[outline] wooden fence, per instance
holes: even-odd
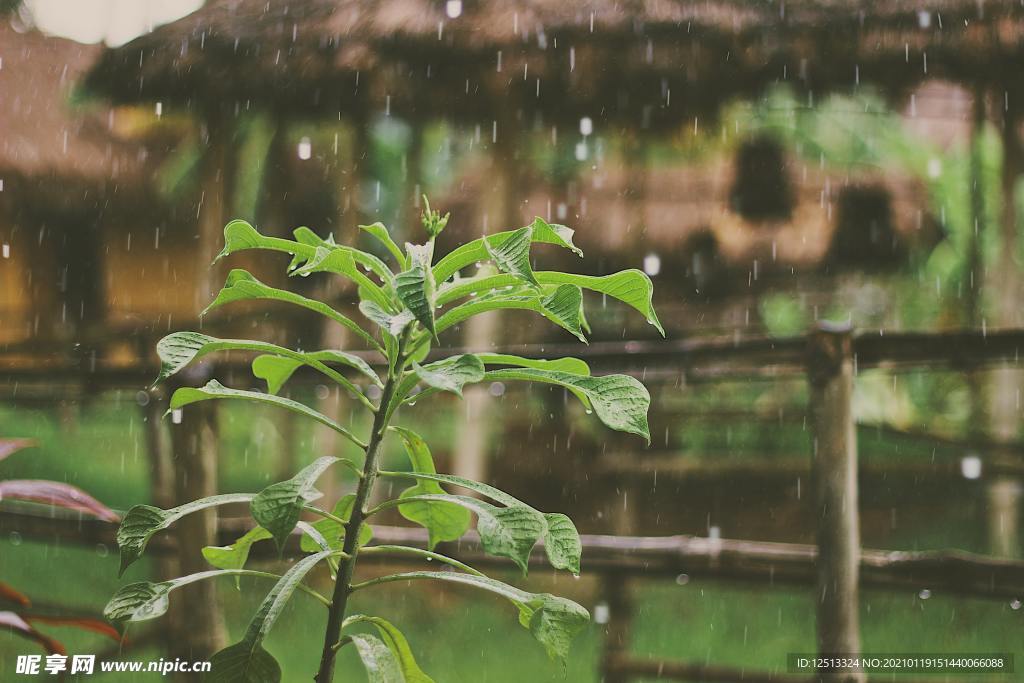
[[[859,653],[858,592],[861,587],[890,589],[927,586],[976,597],[1020,598],[1024,584],[1024,562],[954,552],[914,553],[861,550],[859,533],[856,426],[851,404],[856,371],[870,367],[970,370],[993,365],[1020,367],[1024,330],[967,331],[940,333],[854,333],[849,328],[822,325],[806,336],[781,339],[688,340],[673,342],[634,342],[573,347],[515,348],[517,355],[580,355],[597,371],[629,372],[651,380],[711,381],[740,377],[805,377],[808,383],[812,438],[810,463],[817,546],[687,537],[652,538],[589,536],[584,539],[586,570],[601,574],[607,603],[614,616],[607,629],[602,668],[605,683],[621,683],[639,677],[697,681],[776,681],[811,680],[800,676],[673,662],[639,660],[629,655],[630,594],[627,580],[632,577],[698,576],[772,584],[813,586],[817,597],[817,641],[819,653]],[[140,388],[156,375],[156,365],[108,369],[85,353],[44,366],[0,367],[0,390],[24,398],[43,387],[83,395],[105,388]],[[0,528],[39,538],[59,538],[69,542],[110,543],[111,528],[103,523],[35,518],[22,513],[0,513]],[[236,363],[209,364],[192,380],[248,374],[247,367]],[[422,541],[422,534],[414,530],[381,527],[377,529],[380,541]],[[1011,461],[1003,466],[1012,474],[1020,471],[1018,444],[987,444]],[[469,540],[450,550],[461,557],[484,563],[492,562]],[[860,671],[818,675],[819,680],[861,682],[867,679]],[[238,531],[225,522],[216,532],[229,535]]]

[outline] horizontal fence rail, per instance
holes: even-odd
[[[624,575],[639,578],[707,578],[801,586],[814,585],[818,550],[815,545],[722,539],[688,536],[644,537],[582,534],[584,573]],[[994,599],[1018,599],[1024,595],[1024,561],[994,558],[955,550],[935,551],[892,551],[864,549],[860,557],[861,580],[864,587],[898,590],[927,591]],[[116,524],[99,520],[49,516],[7,509],[0,511],[0,533],[16,533],[26,540],[54,541],[70,545],[89,547],[100,545],[115,547]],[[463,561],[480,566],[513,569],[510,561],[483,553],[475,532],[469,532],[461,542],[441,544],[445,552]],[[374,526],[374,544],[400,544],[423,545],[427,539],[426,530],[410,527]],[[227,517],[219,523],[218,543],[229,545],[253,526],[250,520]],[[156,554],[178,552],[173,534],[164,534],[154,537],[149,549]],[[417,562],[404,555],[383,553],[366,556],[367,563],[405,564]],[[277,557],[270,544],[254,546],[251,557]],[[531,557],[530,566],[547,567],[540,544]],[[286,545],[285,554],[299,555],[297,542]]]

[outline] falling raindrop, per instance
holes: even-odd
[[[589,117],[582,117],[580,120],[580,133],[584,136],[590,136],[593,132],[593,120]]]
[[[983,467],[981,459],[976,455],[969,455],[961,458],[961,474],[966,479],[972,480],[979,479],[982,474]]]
[[[501,382],[492,382],[489,387],[489,391],[490,395],[497,397],[502,396],[505,392],[505,385]]]
[[[11,544],[17,546],[21,544],[22,540],[21,534],[13,530],[10,534],[9,539]]]
[[[918,593],[918,597],[922,600],[927,600],[931,597],[932,593],[929,589],[923,589]]]
[[[311,141],[309,137],[302,137],[297,147],[297,155],[300,160],[310,160],[312,153]]]
[[[593,611],[593,619],[596,624],[603,625],[608,623],[610,619],[610,609],[608,604],[602,601],[596,604]]]
[[[137,404],[141,406],[145,406],[149,404],[150,400],[150,396],[148,392],[140,390],[136,394],[135,398]]]
[[[0,253],[2,253],[2,258],[6,259],[10,258],[10,244],[4,243],[0,249]]]
[[[155,103],[155,114],[157,118],[162,117],[163,107],[163,103],[159,101]]]
[[[643,269],[646,274],[652,277],[657,276],[661,270],[661,259],[656,253],[649,253],[644,257],[643,264]]]
[[[454,19],[460,17],[463,11],[463,4],[462,0],[447,0],[446,7],[446,13],[449,18]]]
[[[1009,605],[1011,609],[1015,611],[1020,610],[1022,604],[1021,600],[1017,599],[1012,599]]]
[[[183,411],[180,409],[173,409],[171,417],[172,417],[172,423],[177,425],[182,423],[183,415]]]
[[[689,574],[681,573],[675,578],[675,583],[680,586],[689,584],[690,579]]]
[[[318,400],[325,400],[329,397],[330,393],[329,389],[326,385],[322,384],[318,384],[315,388],[315,395]]]
[[[575,149],[575,157],[577,161],[585,161],[588,157],[588,146],[585,141],[581,141],[576,144]]]

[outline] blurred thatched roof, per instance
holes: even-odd
[[[376,0],[213,0],[195,13],[105,54],[87,80],[91,90],[119,101],[176,100],[199,106],[228,102],[232,107],[258,104],[315,115],[391,110],[413,117],[448,116],[482,120],[541,115],[547,120],[585,116],[643,128],[677,124],[693,115],[713,114],[719,103],[738,94],[751,94],[780,81],[818,92],[870,83],[895,94],[932,75],[1014,89],[1020,80],[1024,10],[1020,3],[973,0],[896,0],[884,3],[855,0],[459,0]]]
[[[138,150],[120,146],[106,130],[107,109],[95,108],[87,112],[75,110],[69,98],[73,85],[95,61],[101,51],[100,47],[47,36],[33,30],[20,31],[6,21],[0,21],[0,57],[3,61],[0,72],[0,117],[0,168],[6,177],[17,176],[30,177],[49,176],[99,181],[117,178],[131,170]]]

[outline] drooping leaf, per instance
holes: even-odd
[[[0,480],[0,500],[18,500],[38,503],[86,514],[106,521],[117,522],[120,518],[117,513],[78,487],[60,482],[45,480]]]
[[[357,652],[367,674],[368,683],[406,683],[396,657],[383,641],[373,635],[365,634],[354,634],[349,637]]]
[[[400,508],[413,503],[424,503],[429,505],[454,504],[461,506],[477,515],[477,530],[480,536],[482,549],[489,554],[511,559],[525,574],[528,569],[528,562],[531,551],[546,529],[546,524],[542,515],[528,506],[522,505],[506,507],[498,507],[471,497],[446,494],[424,494],[408,497],[401,497],[394,503]]]
[[[213,683],[281,683],[281,670],[276,661],[261,645],[301,581],[315,565],[330,555],[326,550],[298,560],[278,581],[265,598],[254,615],[241,641],[218,652],[211,659],[211,670],[205,679]]]
[[[272,539],[272,534],[262,527],[258,526],[249,531],[229,546],[207,546],[202,549],[202,554],[209,564],[219,569],[241,569],[245,566],[252,546],[259,541]],[[240,577],[236,577],[236,587],[238,584]]]
[[[582,550],[582,544],[578,531],[569,517],[560,513],[545,513],[546,531],[543,538],[546,553],[552,566],[557,569],[569,570],[575,575],[579,575]]]
[[[512,237],[516,231],[506,231],[475,240],[456,248],[439,261],[433,269],[436,282],[441,283],[466,266],[479,261],[487,260],[490,256],[484,244],[485,238],[492,247],[499,246]],[[582,257],[582,252],[572,242],[574,231],[565,226],[548,223],[537,216],[531,225],[531,238],[533,242],[548,243],[567,248]]]
[[[311,525],[317,532],[321,534],[331,549],[338,550],[342,548],[345,536],[345,530],[344,526],[329,518],[325,518],[316,521]],[[339,499],[331,512],[333,516],[337,517],[347,522],[350,518],[354,506],[355,494],[347,494]],[[358,544],[361,547],[369,543],[373,536],[373,529],[367,524],[363,524],[360,530]],[[315,541],[307,536],[303,536],[300,541],[300,547],[303,552],[316,552],[321,549]]]
[[[362,292],[384,308],[388,308],[388,299],[382,288],[367,277],[358,266],[354,254],[355,250],[345,247],[330,248],[322,247],[317,247],[311,258],[301,267],[293,271],[291,275],[300,276],[306,276],[313,273],[323,272],[337,274],[346,277],[356,283]]]
[[[636,379],[625,375],[613,375],[584,377],[567,373],[533,368],[490,370],[485,377],[490,380],[521,380],[556,384],[574,391],[577,396],[584,396],[603,423],[611,429],[643,436],[650,443],[647,413],[650,403],[650,396],[646,387]]]
[[[337,462],[338,458],[326,456],[318,459],[304,468],[291,479],[273,484],[264,489],[251,500],[250,509],[253,518],[272,535],[279,550],[281,551],[299,519],[304,506],[323,495],[313,487],[316,481],[328,467]]]
[[[261,644],[251,645],[241,642],[227,647],[214,654],[211,658],[211,670],[202,680],[212,683],[280,683],[282,676],[282,671],[277,661]]]
[[[570,600],[544,593],[540,594],[530,593],[491,578],[453,571],[437,572],[418,571],[390,575],[366,582],[371,585],[389,582],[416,580],[437,580],[466,585],[485,590],[506,598],[519,609],[519,621],[545,648],[551,658],[564,664],[573,638],[584,628],[589,619],[589,614],[586,609]]]
[[[395,279],[395,290],[399,299],[409,312],[429,331],[431,335],[435,335],[434,302],[434,287],[433,280],[429,266],[424,266],[420,264],[413,264],[409,269],[398,274]]]
[[[484,376],[484,365],[475,354],[462,354],[422,366],[417,363],[412,364],[416,376],[427,385],[436,389],[453,393],[461,397],[463,385],[481,381]]]
[[[390,313],[371,300],[360,301],[359,310],[364,316],[380,327],[389,335],[397,338],[415,318],[411,311],[403,309],[400,313]]]
[[[400,507],[399,512],[405,518],[422,526],[428,530],[428,547],[432,549],[440,542],[457,540],[467,531],[471,524],[470,511],[459,505],[436,502],[432,503],[411,502]],[[391,430],[398,434],[408,455],[415,473],[437,474],[427,443],[418,435],[410,430],[393,426]],[[401,493],[401,498],[407,498],[422,495],[438,494],[442,495],[446,493],[436,481],[423,479]]]
[[[485,366],[494,365],[533,368],[567,373],[586,376],[590,375],[590,368],[586,362],[576,358],[569,357],[557,359],[531,359],[507,354],[487,353],[476,353]]]
[[[220,351],[238,351],[257,352],[275,355],[315,369],[354,393],[361,395],[358,388],[336,371],[324,364],[322,357],[295,351],[287,348],[261,341],[230,339],[220,339],[196,332],[176,332],[162,338],[157,345],[157,351],[161,361],[161,369],[158,382],[179,371],[191,362],[208,354]],[[351,364],[346,358],[346,364]]]
[[[367,623],[376,627],[384,643],[391,652],[397,663],[405,683],[434,683],[432,679],[423,672],[418,665],[406,638],[397,627],[383,618],[363,615],[353,615],[345,620],[343,627],[349,626],[360,623]]]
[[[557,569],[569,570],[579,575],[582,547],[578,532],[570,519],[561,513],[542,513],[505,492],[492,486],[454,475],[434,473],[431,461],[430,471],[414,466],[414,472],[382,472],[386,476],[402,476],[412,478],[418,481],[418,485],[407,490],[403,495],[418,495],[447,492],[440,488],[440,484],[460,486],[490,498],[510,508],[526,508],[543,521],[542,531],[540,538],[544,541],[546,553],[552,566]],[[416,503],[403,504],[399,511],[408,518],[413,519],[406,514],[406,508]],[[428,503],[426,507],[440,507],[440,503]],[[455,540],[457,537],[443,540]]]
[[[349,251],[356,263],[371,271],[386,283],[391,283],[393,275],[384,262],[374,255],[349,246],[339,245],[334,241],[333,236],[323,239],[306,227],[299,227],[293,233],[297,241],[316,247],[324,247],[330,249],[341,249]]]
[[[274,355],[261,355],[254,359],[252,363],[253,375],[267,382],[268,393],[277,394],[283,386],[297,369],[306,363],[300,360]],[[303,353],[307,358],[323,363],[334,363],[354,368],[378,386],[383,386],[379,377],[365,361],[357,356],[345,352],[332,350],[322,350],[313,352]]]
[[[539,286],[532,269],[530,262],[530,249],[533,230],[532,226],[527,226],[514,231],[506,238],[500,241],[489,238],[484,238],[483,243],[488,255],[500,271],[514,275],[533,286]]]
[[[399,266],[403,268],[407,265],[404,255],[399,247],[393,240],[384,224],[379,222],[368,225],[359,225],[358,227],[373,237],[387,249],[395,259]]]
[[[664,336],[665,332],[653,307],[653,284],[648,276],[640,270],[631,269],[604,276],[591,276],[553,271],[537,273],[538,280],[543,284],[568,284],[604,294],[625,303],[644,315],[645,319]]]
[[[333,420],[301,403],[286,398],[264,393],[233,389],[225,387],[216,380],[210,380],[203,388],[181,388],[176,390],[171,398],[169,410],[174,410],[200,401],[236,398],[281,407],[311,418],[337,432],[359,447],[365,447],[365,443],[351,432]]]
[[[13,611],[0,611],[0,629],[6,629],[17,635],[40,644],[48,654],[66,654],[66,650],[60,642],[43,634],[30,625],[23,617]]]
[[[215,299],[200,315],[203,316],[213,309],[228,303],[247,300],[275,300],[302,307],[320,314],[340,324],[360,337],[373,348],[379,348],[375,340],[356,322],[324,303],[289,291],[271,287],[261,282],[248,272],[241,269],[234,269],[228,274],[224,288],[220,291]]]
[[[168,527],[177,520],[186,515],[223,504],[250,502],[255,494],[221,494],[194,501],[166,510],[147,505],[137,505],[128,510],[123,518],[116,534],[116,539],[120,549],[121,561],[119,575],[123,574],[127,567],[140,557],[152,536],[158,531]]]
[[[544,593],[535,595],[530,601],[520,604],[520,623],[527,628],[544,647],[550,658],[565,665],[572,641],[589,620],[589,612],[573,601],[549,594]]]
[[[579,288],[571,285],[548,287],[540,292],[527,289],[497,290],[473,299],[448,310],[438,320],[436,325],[438,334],[471,317],[488,311],[504,309],[517,309],[537,312],[583,341],[587,341],[582,332],[579,313],[582,299],[582,294]]]

